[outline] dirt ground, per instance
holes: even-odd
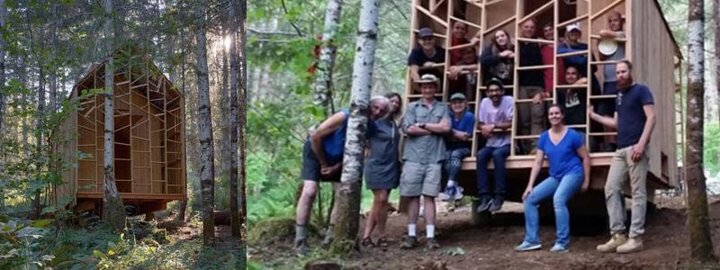
[[[541,236],[543,247],[541,251],[517,253],[512,248],[521,242],[524,234],[524,223],[521,204],[506,203],[501,212],[493,215],[490,224],[484,227],[471,225],[470,206],[465,206],[450,212],[439,213],[437,227],[439,232],[437,238],[443,248],[429,252],[423,248],[424,240],[424,225],[421,220],[418,225],[421,246],[409,251],[399,249],[399,244],[406,231],[404,215],[392,214],[388,221],[388,233],[393,236],[388,247],[368,249],[340,261],[343,266],[350,269],[683,269],[688,268],[689,247],[686,226],[686,210],[680,197],[670,198],[657,198],[657,208],[648,215],[644,240],[645,251],[624,255],[598,253],[595,246],[608,240],[607,220],[580,218],[574,218],[571,225],[573,232],[569,254],[556,254],[549,252],[555,238],[555,226],[551,215],[542,219]],[[270,245],[250,248],[250,259],[264,263],[267,268],[288,269],[303,268],[308,261],[331,258],[318,258],[317,254],[298,258],[291,248],[292,235]],[[720,256],[720,196],[710,199],[710,224],[716,255]],[[318,247],[320,239],[311,239],[311,247]],[[698,267],[702,269],[720,269],[720,265]]]

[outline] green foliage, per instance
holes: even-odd
[[[703,164],[704,168],[708,171],[713,175],[717,174],[720,170],[720,125],[716,122],[712,122],[708,123],[706,122],[704,130]]]
[[[54,257],[53,255],[45,254],[44,245],[49,235],[48,227],[54,220],[37,220],[29,222],[14,219],[6,222],[0,222],[0,269],[31,268],[44,268]]]

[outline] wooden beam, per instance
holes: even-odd
[[[598,12],[592,15],[591,20],[595,20],[597,17],[601,16],[605,13],[611,10],[618,5],[626,1],[624,0],[616,0],[616,1],[608,5],[604,8]]]
[[[447,28],[447,23],[436,16],[426,9],[419,5],[416,5],[415,8],[426,15],[439,24]]]
[[[484,34],[488,34],[497,30],[505,25],[506,25],[513,21],[517,18],[517,16],[513,16],[489,28],[485,31],[484,30]]]
[[[590,52],[587,50],[581,50],[583,51],[568,52],[570,53],[557,54],[556,57],[561,58],[575,56],[581,55],[586,56]]]
[[[536,16],[540,13],[553,6],[554,6],[555,0],[552,0],[550,1],[534,11],[522,18],[518,23],[519,24],[521,24],[530,19]]]
[[[586,15],[579,16],[575,18],[568,20],[558,24],[555,28],[559,28],[564,27],[568,25],[588,18],[588,14],[584,14]],[[592,29],[588,30],[589,31]]]
[[[481,30],[482,30],[482,27],[479,25],[473,23],[466,20],[461,19],[453,16],[449,17],[453,20],[455,20],[461,22],[478,29]]]
[[[538,39],[525,38],[521,37],[517,37],[516,40],[520,41],[536,43],[547,44],[554,44],[554,41],[550,40]],[[516,47],[518,47],[517,45]]]

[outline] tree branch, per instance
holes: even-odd
[[[288,20],[288,21],[291,25],[296,31],[298,36],[304,36],[304,35],[297,25],[295,25],[293,21]],[[285,3],[285,0],[281,0],[281,5],[282,3],[283,10],[286,15],[289,13]]]

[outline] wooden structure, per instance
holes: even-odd
[[[597,51],[600,29],[608,29],[608,15],[610,11],[617,11],[624,15],[626,39],[617,39],[619,46],[625,46],[626,58],[634,63],[633,76],[636,82],[648,85],[654,96],[657,116],[656,124],[649,147],[650,163],[648,187],[648,196],[652,197],[655,189],[677,187],[678,163],[682,153],[678,153],[678,132],[682,133],[683,120],[676,110],[682,110],[682,105],[676,109],[676,95],[679,91],[679,69],[682,56],[657,1],[623,0],[412,0],[410,49],[418,46],[416,34],[420,28],[429,27],[433,30],[438,45],[446,49],[446,63],[420,69],[434,69],[436,74],[443,74],[441,91],[438,95],[445,102],[454,89],[449,88],[448,70],[451,51],[473,46],[468,44],[451,46],[452,25],[456,22],[462,22],[468,26],[467,40],[479,31],[483,37],[477,49],[478,54],[491,43],[495,32],[500,29],[507,31],[515,46],[513,85],[505,85],[506,93],[518,97],[518,70],[553,69],[553,74],[560,74],[556,63],[566,57],[583,55],[590,59],[601,59]],[[580,25],[582,33],[582,42],[589,44],[590,50],[556,55],[553,65],[527,66],[518,68],[520,56],[517,45],[518,41],[537,43],[544,46],[555,44],[564,33],[567,25],[576,23]],[[517,134],[518,119],[514,119],[512,130],[512,152],[507,162],[508,172],[508,200],[519,200],[526,185],[534,156],[518,153],[516,146],[521,139],[537,139],[540,134],[522,135]],[[594,151],[591,153],[592,175],[591,189],[602,191],[613,153]],[[477,131],[472,142],[472,156],[464,160],[461,183],[471,195],[475,189],[475,155],[482,146]],[[554,40],[539,38],[528,39],[520,36],[520,25],[531,18],[537,21],[536,35],[542,36],[542,26],[549,24],[554,28]],[[555,75],[553,97],[545,99],[547,103],[556,102],[558,90],[570,88],[588,92],[586,105],[602,99],[615,99],[615,95],[592,95],[589,86],[558,85],[558,79]],[[478,63],[476,88],[468,91],[469,107],[477,114],[479,102],[484,95],[482,66]],[[409,68],[405,92],[406,103],[421,98],[419,90],[410,82]],[[588,70],[596,66],[599,71],[595,73],[602,85],[602,65],[615,65],[617,61],[593,61],[588,61]],[[592,130],[585,133],[586,142],[617,133]],[[571,127],[586,129],[591,120],[586,117],[585,124]],[[515,99],[516,104],[529,103],[530,99]]]
[[[148,56],[133,48],[115,52],[114,97],[114,168],[117,187],[126,206],[130,205],[131,212],[138,214],[164,209],[168,201],[185,199],[186,195],[186,178],[184,97],[151,61]],[[74,164],[63,170],[63,183],[54,187],[52,199],[61,204],[67,203],[77,211],[97,209],[102,206],[104,173],[103,160],[104,97],[101,93],[104,87],[105,62],[93,66],[74,87],[69,98],[78,102],[79,106],[60,127],[65,142],[60,144],[58,150],[63,156],[63,164]]]

